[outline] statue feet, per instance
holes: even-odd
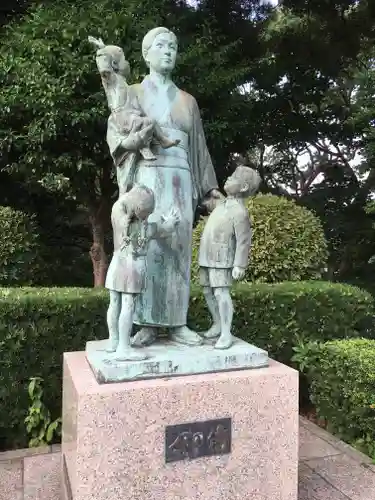
[[[116,361],[142,361],[148,359],[148,357],[144,352],[140,352],[135,349],[131,347],[126,348],[116,349],[114,358],[115,356]]]
[[[110,334],[108,341],[107,339],[107,344],[106,351],[109,353],[115,352],[118,346],[119,342],[119,337],[117,336],[111,336]]]
[[[167,149],[176,146],[180,143],[180,140],[171,140],[167,138],[162,138],[164,139],[160,140],[160,145],[161,143],[162,148]]]
[[[194,346],[203,344],[203,340],[197,333],[190,329],[186,326],[180,326],[182,327],[173,328],[172,333],[171,331],[170,339],[174,341],[185,345]]]
[[[154,161],[156,160],[156,156],[152,153],[151,149],[147,147],[145,147],[140,149],[140,153],[144,160],[149,161]]]
[[[216,349],[221,349],[223,350],[228,349],[232,346],[233,342],[233,336],[230,334],[226,334],[228,335],[221,335],[216,343],[214,347]]]
[[[199,333],[201,334],[199,335],[205,339],[214,339],[220,336],[221,333],[221,329],[220,325],[217,324],[213,324],[209,330]]]
[[[136,333],[136,334],[131,340],[131,345],[134,347],[145,347],[150,345],[155,342],[155,341],[157,337],[157,330],[156,328],[148,327],[144,327]]]

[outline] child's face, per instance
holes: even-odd
[[[153,211],[149,208],[151,207],[138,207],[134,210],[134,214],[136,218],[142,221],[146,220],[151,214],[152,212]]]
[[[97,56],[105,58],[108,63],[112,65],[115,70],[119,70],[123,68],[126,64],[126,60],[123,52],[121,48],[116,46],[109,45],[102,48],[97,51]]]
[[[227,194],[228,195],[232,195],[232,196],[240,194],[241,192],[245,187],[246,190],[246,184],[241,177],[240,173],[237,169],[226,181],[224,185],[224,189]]]

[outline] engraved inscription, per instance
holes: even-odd
[[[194,433],[190,431],[185,431],[178,435],[174,442],[168,447],[175,456],[180,456],[182,460],[182,458],[195,458],[199,456],[199,452],[201,447],[202,447],[204,438],[203,433],[199,432]]]
[[[193,459],[205,456],[221,455],[231,453],[231,418],[222,419],[171,426],[167,426],[165,437],[165,458],[167,463],[187,459]]]
[[[227,446],[230,439],[229,433],[229,429],[220,423],[216,428],[211,431],[208,437],[208,443],[209,447],[213,452],[215,454],[221,454],[226,453]]]

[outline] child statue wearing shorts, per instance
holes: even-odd
[[[208,218],[201,238],[199,254],[200,282],[204,289],[204,293],[208,308],[212,316],[213,324],[209,330],[201,334],[205,339],[211,339],[219,337],[215,345],[216,349],[227,349],[233,344],[233,337],[231,331],[233,312],[233,306],[230,294],[230,290],[233,280],[239,280],[243,278],[248,262],[251,243],[251,226],[248,211],[245,203],[247,198],[256,193],[260,184],[260,178],[256,171],[246,166],[239,166],[227,180],[224,186],[227,195],[226,199],[215,207]]]

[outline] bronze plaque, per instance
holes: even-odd
[[[165,457],[166,463],[188,459],[193,459],[206,456],[221,455],[231,453],[231,417],[221,419],[170,426],[166,426],[165,439]]]

